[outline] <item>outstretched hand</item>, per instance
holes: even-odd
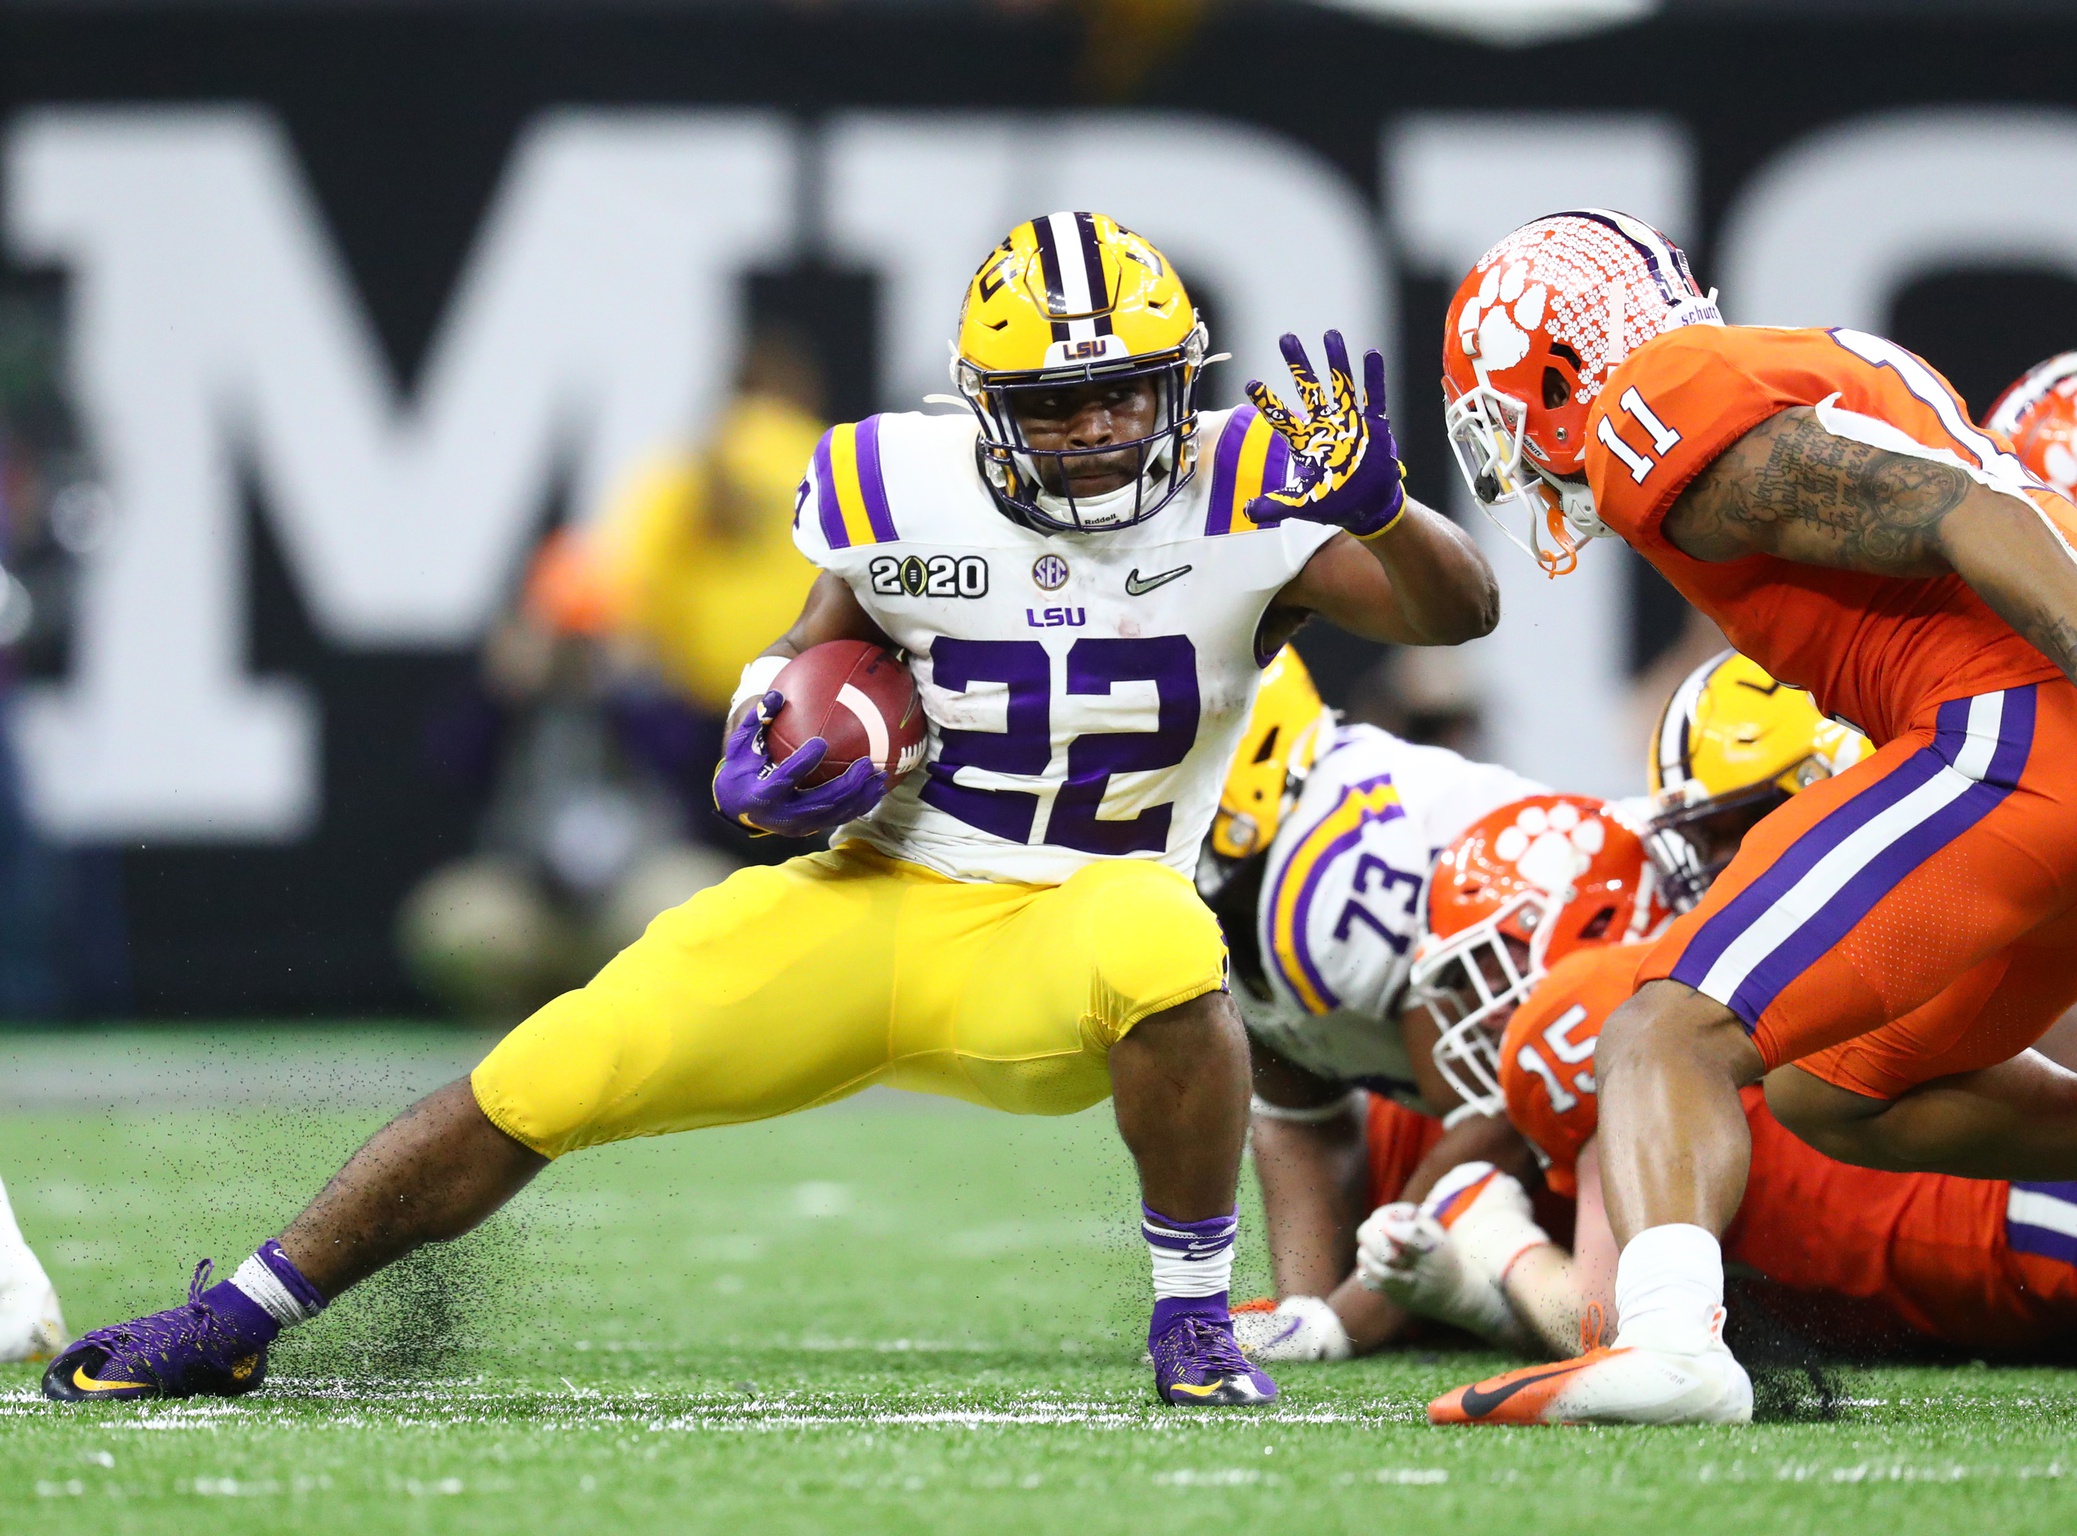
[[[817,835],[869,812],[887,792],[887,778],[866,759],[855,761],[838,777],[818,786],[802,789],[801,782],[818,767],[829,749],[821,737],[810,738],[783,762],[773,765],[765,754],[762,731],[785,703],[782,694],[768,691],[729,733],[714,782],[714,800],[722,814],[752,830],[797,838]]]
[[[1297,483],[1254,499],[1246,509],[1249,519],[1264,527],[1292,518],[1339,526],[1360,537],[1371,537],[1394,525],[1404,509],[1403,471],[1387,415],[1383,357],[1375,348],[1364,355],[1364,399],[1359,403],[1345,343],[1338,331],[1329,330],[1324,339],[1329,378],[1323,386],[1296,335],[1287,332],[1279,342],[1306,414],[1298,416],[1259,380],[1249,380],[1245,391],[1256,409],[1291,446]]]

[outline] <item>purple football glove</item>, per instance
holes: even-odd
[[[768,762],[761,731],[785,703],[782,694],[772,690],[730,732],[714,782],[714,801],[722,814],[751,829],[794,838],[815,836],[869,812],[887,792],[887,778],[864,758],[852,763],[840,776],[823,785],[802,789],[798,784],[820,764],[828,749],[824,738],[810,738],[780,765]]]
[[[1345,343],[1338,331],[1324,334],[1329,383],[1323,387],[1296,335],[1285,333],[1280,344],[1307,414],[1301,420],[1257,379],[1246,383],[1249,400],[1292,449],[1297,484],[1254,499],[1245,510],[1248,517],[1262,527],[1293,518],[1339,526],[1362,538],[1376,535],[1394,524],[1404,508],[1403,472],[1387,416],[1383,356],[1376,349],[1365,353],[1364,403],[1359,407]]]

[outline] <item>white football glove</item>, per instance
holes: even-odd
[[[1346,1361],[1352,1355],[1352,1344],[1341,1320],[1326,1299],[1310,1296],[1295,1296],[1284,1299],[1273,1311],[1236,1312],[1232,1318],[1236,1340],[1249,1359],[1265,1363]]]
[[[1465,1329],[1492,1343],[1517,1351],[1532,1348],[1532,1338],[1509,1304],[1500,1283],[1508,1264],[1525,1249],[1550,1242],[1532,1216],[1528,1200],[1518,1181],[1482,1162],[1461,1165],[1448,1173],[1419,1207],[1401,1201],[1377,1209],[1358,1231],[1358,1269],[1362,1284],[1389,1296],[1410,1311]]]

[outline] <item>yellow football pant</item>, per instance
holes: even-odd
[[[762,1119],[837,1100],[876,1083],[970,1100],[1016,1113],[1073,1114],[1109,1095],[1108,1050],[1142,1018],[1220,988],[1226,960],[1217,924],[1183,876],[1149,861],[1118,859],[1091,864],[1057,887],[955,881],[855,844],[770,867],[749,868],[660,916],[585,987],[551,1002],[504,1038],[471,1077],[479,1106],[505,1133],[546,1156],[634,1137]]]

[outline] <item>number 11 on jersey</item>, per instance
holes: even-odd
[[[1628,414],[1651,438],[1654,452],[1661,458],[1682,440],[1679,432],[1669,426],[1654,412],[1634,386],[1625,390],[1617,402],[1618,408]],[[1628,468],[1635,483],[1642,484],[1660,460],[1636,450],[1618,433],[1609,415],[1603,415],[1596,430],[1597,440]]]

